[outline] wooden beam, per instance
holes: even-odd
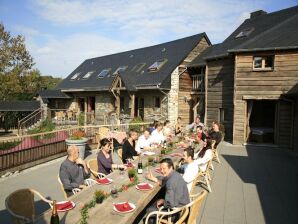
[[[130,95],[130,104],[129,102],[130,108],[130,115],[133,119],[134,116],[134,112],[135,100],[135,94],[131,94],[133,95]]]

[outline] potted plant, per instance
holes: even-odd
[[[148,165],[152,165],[154,160],[155,159],[151,156],[150,155],[147,159],[148,161]]]
[[[136,169],[132,168],[133,169],[129,169],[128,172],[128,176],[131,182],[134,182],[137,175],[137,173]]]
[[[166,154],[166,150],[164,149],[161,150],[161,155],[165,155]]]
[[[84,159],[85,155],[85,150],[88,139],[88,138],[85,137],[85,132],[81,130],[76,130],[78,131],[73,132],[73,134],[67,139],[65,141],[68,146],[71,145],[76,145],[79,149],[79,155],[81,159]]]
[[[98,203],[99,204],[103,202],[103,201],[106,197],[105,191],[104,193],[102,190],[97,190],[94,192],[94,196],[96,203]]]

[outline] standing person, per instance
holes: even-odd
[[[156,144],[160,144],[164,142],[165,140],[165,138],[162,131],[163,127],[163,125],[159,122],[158,122],[155,127],[155,129],[151,134],[151,143]]]
[[[87,187],[84,182],[84,180],[88,178],[90,176],[90,172],[84,160],[82,160],[79,156],[79,151],[78,147],[74,145],[69,145],[67,151],[68,156],[65,161],[61,164],[59,172],[59,176],[62,183],[67,196],[71,196],[73,193],[72,194],[72,189],[77,188],[83,189]]]
[[[194,149],[190,147],[189,147],[185,149],[184,148],[183,157],[184,155],[184,160],[186,163],[187,164],[185,169],[184,170],[183,178],[187,185],[187,186],[189,193],[190,193],[193,181],[194,181],[199,170],[198,164],[194,162]]]
[[[144,130],[143,135],[141,135],[138,139],[135,150],[139,153],[141,153],[142,150],[146,150],[151,149],[150,144],[151,144],[150,137],[150,133],[149,129],[145,129],[145,132]]]
[[[122,165],[114,164],[113,161],[111,151],[111,145],[112,143],[106,138],[105,138],[100,141],[101,146],[101,150],[99,152],[97,156],[98,170],[99,173],[102,173],[106,175],[112,172],[113,169],[123,168],[126,169],[126,166]]]
[[[129,133],[129,138],[123,143],[122,150],[122,159],[123,163],[126,163],[126,160],[129,159],[133,159],[134,156],[138,156],[138,152],[135,150],[136,142],[137,138],[138,140],[138,135],[136,131],[132,130],[130,130]]]
[[[161,186],[165,188],[165,194],[164,198],[158,200],[152,205],[147,209],[147,214],[153,211],[157,211],[162,205],[166,209],[170,209],[176,207],[182,207],[190,202],[188,189],[186,184],[182,177],[179,173],[174,170],[174,166],[173,162],[170,158],[166,158],[160,161],[160,169],[163,177],[154,177],[151,172],[147,176],[148,179],[159,184]],[[172,218],[172,222],[175,223],[179,217],[179,214],[175,214]],[[154,223],[154,219],[149,219],[150,223]]]
[[[182,125],[181,121],[182,123],[182,118],[179,116],[177,119],[177,121],[175,125],[175,135],[178,135],[182,133]]]

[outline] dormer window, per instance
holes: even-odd
[[[274,56],[272,55],[268,55],[270,56],[255,56],[253,59],[253,70],[257,71],[262,70],[273,70],[274,66]]]
[[[111,69],[105,69],[103,70],[99,73],[98,78],[103,78],[109,74],[110,70]]]
[[[71,80],[76,80],[81,73],[79,72],[77,73],[75,73],[71,78]]]
[[[87,79],[91,77],[90,76],[96,71],[89,71],[91,72],[87,72],[83,77],[83,79]]]
[[[161,59],[163,60],[159,60],[153,63],[148,69],[149,72],[156,72],[160,70],[163,65],[167,62],[167,59]]]
[[[120,66],[120,68],[119,66],[113,74],[113,76],[114,76],[121,73],[122,72],[124,72],[127,68],[129,66]]]
[[[250,35],[254,30],[254,29],[252,26],[251,28],[245,29],[241,31],[237,34],[235,38],[237,39],[242,37],[246,37]]]

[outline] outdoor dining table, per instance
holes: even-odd
[[[94,208],[89,209],[89,217],[87,220],[88,223],[103,223],[107,224],[124,223],[126,224],[133,223],[137,217],[146,207],[149,203],[160,190],[160,186],[157,184],[147,180],[145,176],[147,171],[151,170],[152,174],[156,176],[162,175],[154,170],[160,165],[158,164],[154,167],[149,166],[148,168],[143,169],[143,174],[138,174],[139,182],[146,182],[152,184],[153,188],[147,191],[139,191],[133,186],[119,193],[117,198],[112,198],[111,196],[105,199],[102,204],[96,204]],[[101,185],[97,184],[93,185],[68,198],[77,204],[73,209],[66,212],[59,212],[60,223],[79,223],[81,218],[81,210],[84,205],[89,203],[93,199],[95,190],[102,190],[109,193],[113,185],[118,189],[121,187],[130,183],[130,182],[126,171],[123,175],[120,175],[119,169],[106,176],[114,181],[108,185]],[[124,202],[128,202],[135,204],[136,208],[135,210],[129,213],[118,213],[113,210],[113,203]],[[51,209],[50,209],[38,217],[35,223],[42,224],[50,223],[51,215]],[[170,157],[174,162],[177,165],[180,159],[179,153],[183,152],[183,149],[179,148],[174,150],[163,157]],[[147,156],[142,156],[143,165],[147,162]],[[155,149],[156,155],[160,154],[160,149]],[[171,156],[172,153],[176,153],[172,156]]]

